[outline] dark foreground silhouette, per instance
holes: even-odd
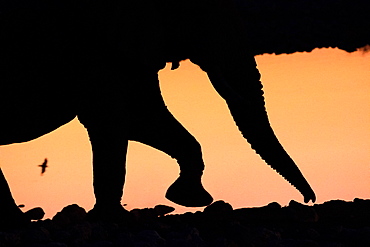
[[[24,228],[8,231],[0,231],[0,246],[25,247],[31,246],[90,247],[120,246],[137,247],[141,246],[152,247],[177,247],[181,246],[218,247],[250,247],[259,246],[278,247],[321,246],[366,247],[370,245],[370,215],[369,210],[370,200],[356,199],[352,202],[335,200],[311,206],[307,206],[294,201],[290,202],[288,206],[281,207],[278,203],[274,202],[262,207],[233,209],[231,205],[222,201],[215,202],[201,211],[179,215],[169,215],[173,209],[167,206],[159,205],[153,208],[134,209],[127,213],[126,221],[120,223],[94,222],[86,220],[86,210],[74,204],[66,207],[50,219],[33,222]]]
[[[255,51],[247,31],[253,20],[244,20],[231,1],[166,1],[87,1],[5,0],[0,3],[1,36],[0,57],[2,96],[0,100],[0,111],[3,118],[0,122],[0,145],[6,145],[12,143],[29,141],[50,132],[67,123],[77,116],[88,132],[93,151],[94,189],[96,204],[90,215],[97,218],[109,212],[110,216],[125,215],[124,210],[120,204],[125,180],[125,163],[128,140],[135,140],[161,150],[177,160],[180,167],[180,176],[167,191],[166,196],[171,201],[186,206],[206,206],[214,200],[202,186],[201,179],[204,167],[200,145],[167,110],[160,93],[157,75],[158,70],[163,68],[165,62],[172,62],[175,69],[181,59],[189,59],[206,71],[215,89],[226,102],[239,129],[251,146],[265,161],[303,194],[305,202],[315,201],[315,194],[293,161],[281,146],[270,125],[265,108],[260,76],[253,58]],[[2,173],[0,179],[0,220],[8,224],[24,216],[15,204]],[[339,8],[347,13],[353,14],[351,8]],[[366,36],[361,37],[361,42],[355,43],[356,47],[364,43]],[[273,38],[263,42],[275,43]],[[271,20],[267,26],[276,25]],[[322,14],[323,24],[327,16]],[[321,37],[325,40],[326,32]]]

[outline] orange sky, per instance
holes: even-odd
[[[290,55],[265,55],[256,57],[264,86],[267,108],[273,128],[284,147],[296,162],[316,193],[319,203],[333,199],[351,200],[356,197],[363,198],[370,198],[370,57],[370,53],[364,54],[360,52],[348,53],[335,49],[317,49],[310,53],[297,53]],[[216,200],[224,200],[232,204],[234,208],[260,206],[275,201],[285,206],[292,199],[302,202],[302,196],[257,156],[238,131],[223,101],[213,89],[204,72],[186,60],[177,71],[170,71],[169,66],[160,72],[161,86],[166,103],[175,116],[197,139],[202,145],[206,167],[204,179],[204,185]],[[46,217],[51,217],[68,204],[76,203],[88,210],[92,208],[94,201],[92,186],[91,153],[86,132],[76,119],[70,123],[49,134],[30,142],[0,147],[0,164],[9,183],[17,203],[26,205],[25,210],[39,205],[46,211]],[[130,141],[127,163],[128,170],[123,203],[128,204],[126,209],[152,207],[158,204],[175,205],[164,198],[167,187],[177,178],[178,164],[168,156],[152,148]],[[49,167],[44,175],[40,176],[39,166],[47,156]],[[200,209],[177,206],[175,214]]]

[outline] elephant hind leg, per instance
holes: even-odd
[[[157,77],[147,81],[152,83],[141,87],[140,91],[140,97],[133,97],[140,100],[140,102],[132,102],[136,107],[130,109],[130,116],[129,139],[143,143],[164,152],[177,160],[180,167],[180,177],[171,185],[166,194],[166,198],[173,202],[184,206],[193,207],[197,207],[209,205],[213,200],[210,194],[206,191],[202,185],[201,180],[204,168],[204,163],[202,157],[201,146],[191,134],[177,121],[167,108],[162,98]]]
[[[180,176],[169,188],[166,194],[166,198],[177,204],[189,207],[200,207],[208,205],[212,203],[213,199],[210,194],[206,191],[202,185],[201,180],[204,168],[204,163],[202,157],[201,147],[194,137],[166,110],[162,109],[162,113],[153,118],[149,121],[142,120],[140,124],[136,124],[134,129],[130,128],[131,140],[135,140],[164,152],[176,159],[180,167]]]
[[[177,204],[189,207],[200,207],[208,205],[212,203],[213,199],[210,194],[206,191],[202,185],[201,180],[204,168],[204,163],[202,157],[201,147],[194,137],[177,121],[167,109],[159,109],[155,112],[159,115],[153,116],[149,122],[143,119],[139,123],[135,124],[135,128],[130,128],[130,140],[135,140],[164,152],[176,159],[180,167],[180,176],[169,188],[166,194],[166,198]]]

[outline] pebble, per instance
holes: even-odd
[[[275,202],[262,207],[235,209],[228,203],[223,201],[217,201],[205,208],[202,212],[178,214],[170,214],[174,208],[159,204],[155,208],[135,209],[130,212],[134,216],[131,224],[100,222],[88,222],[86,218],[86,211],[82,208],[75,204],[68,206],[51,219],[34,221],[27,227],[23,229],[14,229],[6,231],[0,231],[0,247],[127,247],[248,247],[258,246],[275,247],[317,247],[370,246],[370,200],[358,199],[347,201],[336,200],[310,206],[291,201],[288,206],[282,206]]]

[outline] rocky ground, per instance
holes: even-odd
[[[101,222],[90,222],[86,220],[86,211],[77,205],[69,205],[51,219],[41,220],[32,223],[27,227],[23,229],[0,231],[0,247],[16,246],[35,247],[65,247],[69,246],[98,247],[193,247],[252,247],[269,246],[310,247],[323,246],[328,247],[351,246],[370,246],[370,200],[356,199],[352,202],[336,200],[310,206],[303,205],[292,200],[287,207],[282,207],[276,202],[257,208],[249,208],[233,209],[231,205],[222,201],[218,201],[205,208],[203,212],[189,213],[178,215],[167,214],[174,209],[160,204],[154,208],[136,209],[130,211],[130,220],[120,224]]]

